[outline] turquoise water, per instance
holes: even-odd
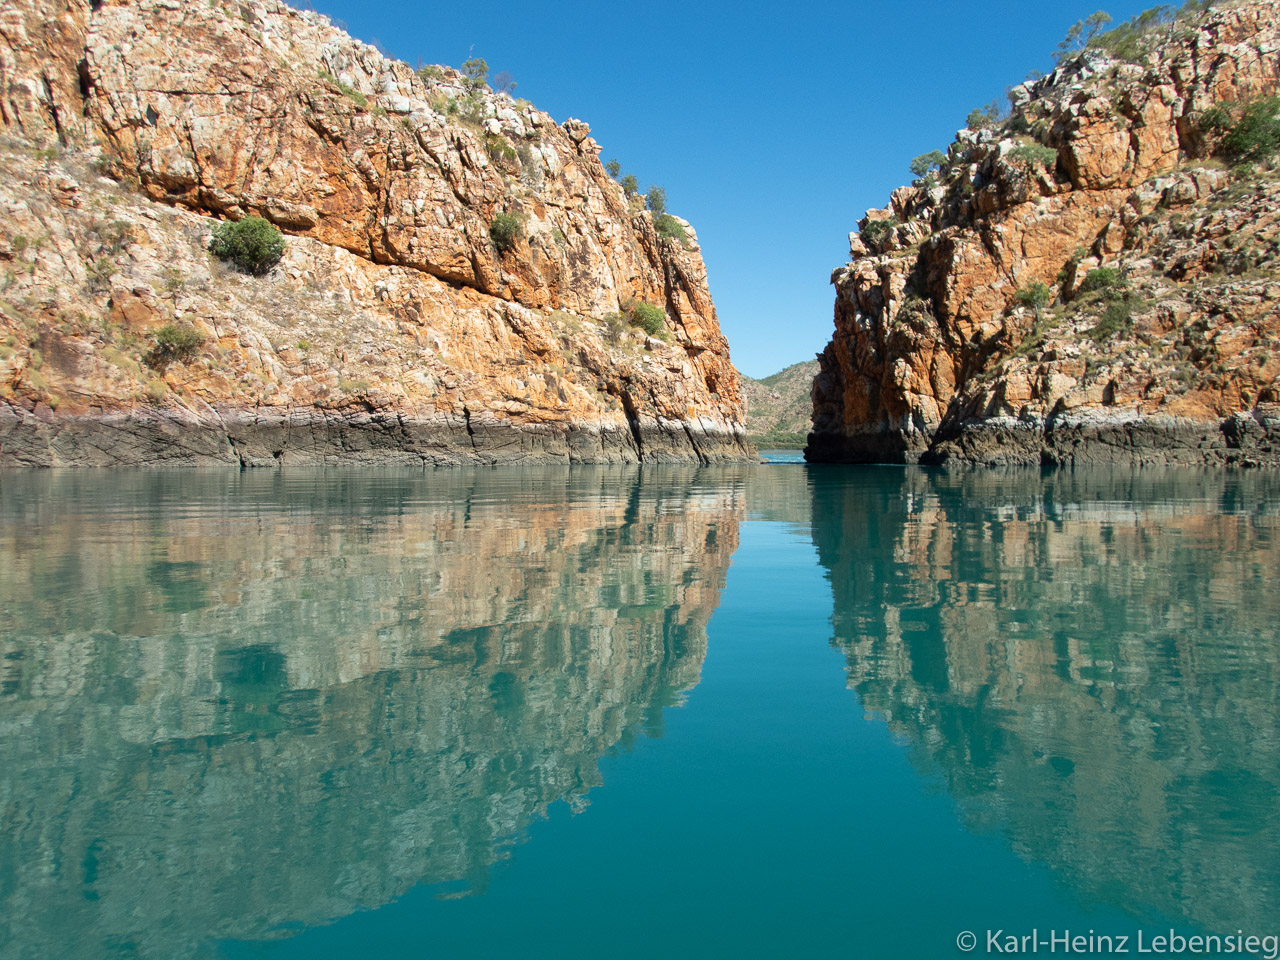
[[[962,473],[774,464],[715,468],[554,468],[427,472],[15,473],[0,475],[0,957],[561,957],[949,957],[961,931],[1011,933],[1280,933],[1280,477],[1260,472]]]

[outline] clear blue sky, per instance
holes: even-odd
[[[941,2],[763,4],[740,0],[671,0],[630,4],[477,0],[447,8],[385,0],[313,0],[317,10],[345,23],[350,33],[406,61],[459,65],[472,52],[518,80],[518,92],[561,122],[571,116],[588,121],[606,159],[615,157],[642,182],[665,187],[670,210],[694,223],[702,244],[713,296],[737,367],[751,376],[762,377],[821,351],[832,331],[831,271],[848,259],[847,236],[866,209],[886,204],[890,190],[910,180],[909,159],[950,142],[970,109],[998,98],[1032,69],[1051,69],[1051,52],[1071,24],[1097,9],[1100,0]],[[1135,15],[1151,3],[1111,2],[1103,6],[1117,21]]]

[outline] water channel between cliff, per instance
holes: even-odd
[[[1270,472],[1151,471],[967,472],[771,465],[393,470],[4,473],[0,485],[0,957],[559,957],[570,943],[602,956],[947,956],[961,930],[1266,933],[1280,906],[1280,590],[1280,478]]]

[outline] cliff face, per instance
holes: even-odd
[[[835,331],[813,388],[814,424],[807,455],[815,460],[1040,463],[1105,461],[1280,462],[1280,248],[1280,183],[1273,161],[1227,170],[1219,132],[1208,121],[1216,105],[1227,118],[1280,90],[1280,13],[1268,2],[1231,3],[1141,34],[1121,59],[1093,47],[1044,78],[1012,89],[1013,114],[992,129],[961,131],[938,170],[893,194],[890,207],[869,213],[851,242],[852,261],[836,271]],[[1044,284],[1047,302],[1034,303],[1035,284]]]
[[[746,457],[738,382],[710,297],[696,236],[687,224],[685,241],[660,237],[650,216],[607,175],[585,122],[556,123],[546,114],[444,68],[417,73],[333,28],[324,17],[276,3],[198,4],[19,0],[0,13],[0,120],[4,125],[0,227],[0,463],[102,464],[158,461],[267,463],[360,458],[445,462],[533,459],[617,461]],[[237,275],[205,253],[215,225],[248,215],[265,217],[288,234],[285,258],[265,278]],[[189,324],[205,339],[197,357],[153,371],[144,362],[158,328]],[[631,300],[665,309],[661,339],[605,319]],[[490,238],[490,225],[500,212],[523,221],[521,236],[503,252]]]

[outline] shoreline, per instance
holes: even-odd
[[[445,466],[554,463],[585,464],[667,463],[711,464],[755,461],[757,455],[740,425],[711,420],[685,421],[636,416],[627,424],[566,422],[524,425],[482,414],[402,414],[393,410],[292,408],[254,410],[169,407],[60,416],[44,405],[31,410],[0,403],[0,468],[56,468],[235,465],[243,468],[353,464]]]
[[[851,434],[812,433],[804,450],[808,463],[890,463],[935,466],[1051,466],[1118,465],[1141,466],[1280,466],[1280,419],[1241,412],[1229,417],[1206,421],[1164,416],[1097,417],[1060,415],[1047,418],[991,418],[944,425],[929,434],[917,430],[883,429]]]

